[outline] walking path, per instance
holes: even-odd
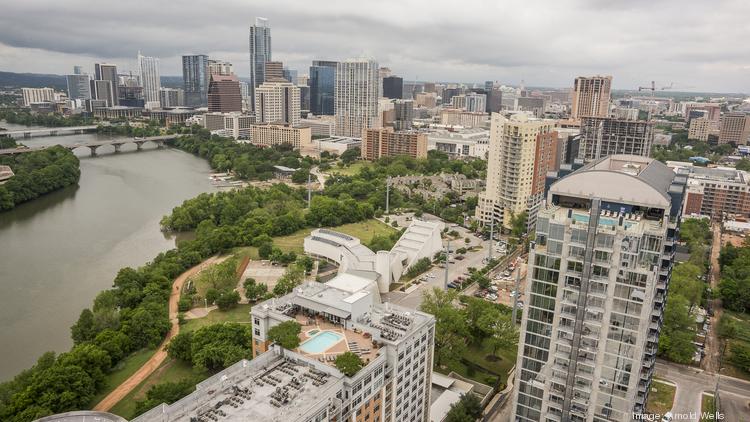
[[[706,340],[705,351],[705,356],[702,363],[703,369],[711,373],[715,373],[719,372],[721,353],[721,342],[718,336],[718,323],[721,318],[723,308],[721,301],[718,297],[718,284],[720,280],[720,273],[719,256],[722,245],[721,240],[721,224],[713,224],[713,234],[712,245],[710,253],[710,266],[709,281],[712,292],[715,298],[711,300],[711,308],[713,311],[713,315]]]
[[[169,300],[169,316],[171,324],[171,329],[152,357],[132,375],[111,392],[95,406],[93,410],[100,411],[107,411],[120,401],[139,385],[161,365],[167,356],[166,347],[170,340],[179,333],[180,328],[177,317],[178,313],[178,304],[182,287],[187,279],[209,266],[220,262],[227,258],[220,258],[215,256],[208,259],[183,273],[175,279]]]

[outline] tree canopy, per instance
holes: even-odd
[[[301,325],[295,321],[285,321],[269,329],[267,335],[268,339],[286,349],[294,349],[298,347],[300,343],[299,335],[301,331]]]
[[[364,365],[364,363],[361,358],[357,355],[349,351],[340,354],[335,361],[335,365],[341,372],[350,377],[356,374]]]

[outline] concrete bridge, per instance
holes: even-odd
[[[54,128],[36,129],[29,129],[10,131],[4,131],[0,132],[0,136],[15,138],[28,138],[46,136],[54,136],[63,135],[78,134],[97,130],[97,125],[89,125],[87,126],[55,127]]]
[[[147,142],[155,144],[158,148],[162,148],[167,141],[174,139],[179,135],[164,135],[158,136],[142,138],[122,139],[107,141],[102,141],[79,143],[71,145],[59,145],[72,151],[81,148],[89,148],[91,156],[96,156],[98,148],[105,146],[113,146],[115,149],[115,153],[120,153],[122,145],[129,144],[135,144],[137,147],[137,152],[141,150],[143,145]],[[51,146],[45,146],[43,147],[20,148],[0,149],[0,155],[13,155],[43,150]]]

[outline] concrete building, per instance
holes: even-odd
[[[189,107],[204,107],[208,105],[208,97],[207,97],[209,81],[209,75],[208,64],[209,60],[207,55],[182,55],[182,64],[183,80],[185,96],[185,105]]]
[[[487,106],[485,111],[488,113],[496,113],[502,111],[502,103],[503,93],[501,89],[493,87],[489,89],[486,88],[487,92]]]
[[[617,119],[609,117],[582,117],[581,122],[581,148],[579,157],[587,161],[592,161],[610,155],[619,154],[649,156],[654,140],[654,123],[649,121],[634,121]]]
[[[251,127],[250,142],[256,145],[269,146],[287,144],[292,145],[295,149],[308,148],[312,147],[311,140],[311,131],[310,127],[293,127],[288,125],[272,124],[256,124]]]
[[[265,82],[275,82],[285,80],[283,70],[283,63],[279,61],[270,61],[265,64]]]
[[[159,59],[154,57],[149,57],[141,55],[139,50],[137,59],[141,84],[143,88],[143,97],[145,101],[145,107],[148,109],[160,107],[160,95],[159,91],[161,87],[159,65]]]
[[[612,76],[597,76],[588,77],[577,77],[574,82],[571,118],[576,120],[585,117],[608,117],[611,90]]]
[[[249,140],[251,137],[252,126],[256,123],[255,116],[251,114],[249,115],[236,112],[231,113],[208,113],[203,116],[202,125],[213,134],[217,134],[222,136],[231,137],[235,139],[242,139]]]
[[[86,74],[73,74],[71,75],[66,75],[68,98],[72,100],[82,100],[91,99],[91,94],[90,77]]]
[[[721,116],[720,130],[718,140],[718,144],[725,144],[730,143],[736,145],[747,145],[750,137],[750,113],[742,112],[731,112]]]
[[[300,118],[300,126],[306,126],[311,128],[311,135],[314,137],[332,137],[335,133],[335,118],[332,116],[312,116],[308,115],[308,118]]]
[[[652,382],[666,295],[671,273],[685,178],[674,173],[662,163],[646,157],[613,155],[598,160],[552,184],[544,207],[539,211],[536,228],[536,238],[531,247],[521,331],[512,408],[515,421],[630,421],[644,410]]]
[[[259,123],[285,123],[294,126],[299,126],[301,117],[300,110],[300,89],[295,85],[282,79],[281,81],[268,81],[256,88],[256,96],[255,100],[256,108],[256,118]]]
[[[167,109],[155,109],[144,111],[143,115],[145,117],[162,122],[168,127],[178,124],[184,123],[188,125],[189,120],[198,114],[197,110],[184,108],[171,108]]]
[[[287,80],[287,81],[296,85],[297,83],[297,78],[298,74],[297,70],[291,69],[285,66],[284,68],[283,66],[282,73],[283,79]]]
[[[350,149],[361,147],[362,141],[360,138],[340,137],[333,136],[331,137],[319,139],[312,141],[313,146],[320,151],[325,151],[339,155],[339,156]]]
[[[613,115],[616,119],[625,120],[638,120],[639,112],[638,108],[618,107],[613,110]]]
[[[461,126],[467,128],[471,128],[483,126],[487,123],[489,116],[483,112],[469,112],[457,109],[445,109],[440,111],[440,124],[448,126]]]
[[[266,70],[265,66],[267,62],[272,61],[271,34],[271,29],[268,20],[265,18],[256,17],[254,25],[250,27],[249,32],[250,79],[249,84],[250,91],[248,96],[251,100],[250,109],[255,111],[255,89],[266,81]]]
[[[544,116],[546,101],[544,97],[518,97],[516,103],[518,111],[523,111],[532,113],[536,117],[542,117]]]
[[[423,93],[419,93],[415,95],[414,103],[419,107],[433,108],[437,106],[437,94],[432,92],[425,92]]]
[[[334,115],[334,100],[336,80],[336,74],[337,62],[333,61],[313,61],[312,65],[309,70],[310,74],[308,83],[310,87],[310,111],[316,115]]]
[[[411,130],[413,126],[413,121],[415,117],[414,106],[414,100],[392,100],[393,109],[392,110],[392,114],[389,114],[384,118],[383,125],[387,126],[388,125],[392,126],[395,130]]]
[[[489,151],[490,139],[490,131],[479,128],[470,128],[472,129],[452,130],[438,130],[427,133],[427,149],[443,152],[454,158],[465,158],[469,157],[485,159]]]
[[[709,135],[713,133],[719,133],[719,127],[718,122],[712,120],[707,117],[692,119],[690,122],[688,133],[688,139],[701,141],[702,142],[708,142]]]
[[[217,75],[211,75],[210,78],[208,93],[208,108],[209,112],[218,112],[222,113],[237,112],[242,112],[242,97],[239,85],[239,81],[236,76],[232,75],[227,76]]]
[[[98,118],[107,120],[112,119],[119,119],[123,118],[128,119],[142,116],[143,108],[138,107],[118,106],[113,106],[111,107],[107,107],[97,108],[93,110],[93,115]]]
[[[378,93],[379,89],[378,78],[378,63],[372,59],[354,58],[338,63],[336,77],[335,98],[336,134],[340,136],[358,137],[362,135],[362,130],[375,126],[378,116]]]
[[[117,97],[112,97],[112,85],[111,81],[107,80],[90,80],[90,89],[92,97],[92,100],[100,100],[105,102],[106,106],[113,106],[115,103],[115,101],[119,101]]]
[[[229,76],[234,74],[233,69],[232,63],[226,61],[218,60],[214,60],[208,59],[208,71],[209,75]]]
[[[24,106],[27,107],[31,106],[32,103],[51,102],[55,100],[55,93],[53,88],[21,88],[22,97]]]
[[[510,229],[513,216],[526,212],[528,216],[527,223],[529,227],[533,227],[537,210],[543,199],[545,177],[548,171],[552,171],[556,160],[557,134],[554,127],[554,121],[528,117],[526,114],[513,114],[509,119],[498,113],[492,115],[486,187],[485,191],[479,194],[478,203],[475,213],[476,218],[486,224],[490,224],[494,221],[501,223],[503,228]]]
[[[104,91],[106,84],[95,84],[97,88],[102,88],[95,91],[92,90],[92,95],[96,94],[95,99],[102,99],[107,100],[109,106],[114,106],[119,104],[118,99],[118,79],[119,81],[116,64],[95,63],[95,70],[94,81],[109,81],[109,92]]]
[[[165,108],[170,107],[181,107],[185,106],[185,97],[183,89],[177,88],[161,88],[159,92],[161,106]]]
[[[695,111],[701,111],[705,112],[705,117],[713,121],[719,123],[721,116],[721,103],[688,102],[683,102],[682,105],[682,109],[684,113],[684,118],[689,121],[691,118],[691,114]]]
[[[387,98],[394,99],[403,99],[403,78],[396,76],[383,77],[382,82],[383,85],[382,90],[382,95]]]
[[[468,112],[484,113],[486,109],[486,94],[472,93],[465,94],[465,104],[464,109]]]
[[[668,166],[676,172],[687,171],[688,175],[687,187],[683,209],[683,215],[688,216],[692,215],[709,217],[713,220],[720,221],[725,218],[750,218],[750,174],[730,167],[707,168],[683,162],[667,162]]]
[[[379,129],[364,129],[362,135],[361,157],[366,160],[375,160],[383,157],[405,155],[415,158],[427,158],[427,134],[411,131],[395,131],[393,128],[387,127]]]

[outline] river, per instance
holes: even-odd
[[[159,253],[175,246],[175,238],[162,233],[159,228],[159,219],[182,201],[201,193],[215,190],[208,179],[210,168],[204,160],[178,150],[169,148],[157,150],[149,144],[144,145],[144,151],[136,152],[134,144],[122,146],[123,153],[113,154],[114,147],[99,147],[99,157],[89,157],[89,150],[83,147],[75,151],[81,160],[81,178],[79,184],[41,197],[21,205],[10,211],[0,213],[0,357],[0,381],[8,380],[21,370],[34,364],[39,355],[50,350],[60,352],[68,350],[72,343],[69,328],[77,319],[82,309],[90,306],[98,292],[111,287],[115,274],[123,266],[141,266]],[[76,135],[18,140],[30,146],[73,144],[86,141],[113,139],[114,137],[95,134]],[[12,130],[25,127],[0,121],[0,126]]]

